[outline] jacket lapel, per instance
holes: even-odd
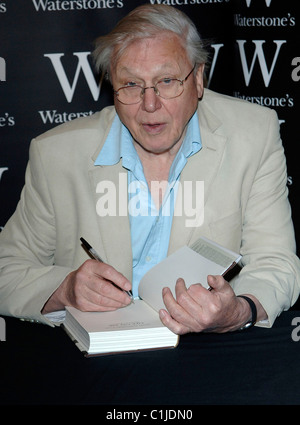
[[[129,218],[127,212],[127,172],[123,169],[121,161],[114,166],[95,166],[89,171],[89,175],[96,208],[97,219],[99,230],[99,254],[104,260],[126,276],[130,281],[132,278],[132,255],[130,229]]]
[[[185,182],[193,182],[186,186],[188,189],[192,188],[188,198],[193,202],[192,206],[196,205],[197,190],[196,181],[204,182],[204,187],[203,206],[203,210],[199,215],[198,227],[190,227],[191,221],[191,217],[187,216],[183,205],[179,206],[179,210],[183,211],[181,215],[174,216],[169,246],[169,254],[175,251],[181,246],[190,242],[196,229],[201,226],[201,234],[209,236],[209,231],[205,223],[205,206],[209,197],[211,186],[218,171],[223,154],[227,139],[218,130],[221,125],[220,120],[204,105],[200,102],[198,110],[202,145],[202,149],[197,154],[190,157],[181,175],[181,185],[183,192],[185,189]],[[181,201],[177,197],[177,202]]]

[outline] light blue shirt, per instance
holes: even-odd
[[[168,186],[160,209],[158,212],[151,195],[144,174],[141,162],[132,142],[132,137],[129,131],[121,122],[117,115],[114,120],[106,140],[94,164],[99,165],[113,165],[119,162],[122,157],[122,167],[128,171],[128,206],[131,234],[133,265],[132,293],[134,297],[138,297],[138,286],[141,279],[148,270],[167,256],[176,195],[176,188],[182,171],[189,157],[198,152],[202,147],[197,113],[195,113],[189,122],[185,138],[174,160],[169,173]]]

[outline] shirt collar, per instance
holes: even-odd
[[[114,165],[120,161],[126,153],[133,154],[134,147],[131,141],[131,136],[129,132],[125,126],[121,122],[117,114],[116,115],[104,144],[98,156],[95,161],[94,165]]]
[[[132,142],[132,137],[129,131],[122,123],[117,115],[116,115],[104,144],[98,156],[95,161],[94,165],[114,165],[119,162],[122,157],[122,167],[132,170],[138,161],[139,164],[139,158]],[[171,169],[170,176],[175,173],[179,163],[184,159],[184,164],[188,158],[198,152],[202,147],[199,124],[197,113],[196,111],[188,124],[185,138],[172,165]]]

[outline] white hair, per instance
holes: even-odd
[[[117,24],[109,34],[100,37],[96,40],[93,54],[96,70],[106,76],[110,79],[110,70],[116,63],[126,48],[134,41],[138,39],[152,38],[163,32],[171,32],[176,34],[180,39],[192,64],[206,64],[208,55],[203,42],[197,30],[195,25],[187,15],[175,8],[167,5],[152,5],[148,4],[136,8],[132,11]]]

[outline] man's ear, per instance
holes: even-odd
[[[201,99],[203,95],[204,87],[204,72],[205,64],[200,64],[197,70],[196,77],[196,82],[198,97],[198,99]]]

